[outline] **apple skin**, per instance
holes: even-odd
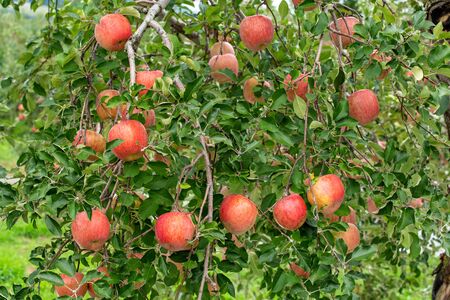
[[[349,207],[350,211],[348,215],[344,216],[338,216],[333,213],[334,214],[324,214],[325,217],[331,222],[337,222],[339,221],[347,223],[351,223],[355,225],[357,224],[357,219],[355,210],[351,207]]]
[[[58,297],[67,296],[74,298],[81,297],[82,297],[86,294],[87,290],[88,289],[87,284],[80,284],[85,276],[83,274],[78,272],[72,277],[69,276],[65,274],[61,274],[60,276],[63,280],[65,285],[61,286],[54,286],[55,290],[56,294],[57,292]]]
[[[25,121],[26,119],[26,115],[22,113],[19,113],[18,116],[18,120],[21,121]]]
[[[93,251],[100,251],[108,239],[110,234],[110,223],[106,215],[102,211],[98,209],[94,209],[92,212],[91,220],[89,220],[87,213],[84,211],[77,214],[71,226],[72,234],[74,240],[81,248]]]
[[[408,203],[408,207],[415,208],[422,208],[424,203],[423,198],[417,198],[410,200]]]
[[[91,130],[79,130],[74,138],[72,145],[76,147],[79,145],[85,145],[85,146],[90,148],[96,152],[98,153],[102,153],[105,151],[106,147],[106,141],[104,137],[102,135]],[[89,161],[94,161],[98,159],[99,158],[95,155],[90,155],[88,158]]]
[[[95,27],[94,34],[97,41],[100,46],[105,49],[109,51],[119,51],[124,50],[125,44],[132,34],[132,29],[130,23],[127,18],[120,14],[107,14],[100,19],[99,23]]]
[[[96,278],[91,281],[92,282],[87,283],[87,288],[89,293],[92,298],[96,298],[97,296],[95,292],[94,287],[95,282],[101,279],[102,278]],[[103,266],[102,266],[97,269],[98,272],[102,273],[104,277],[110,277],[107,267]]]
[[[142,96],[148,93],[149,89],[151,89],[153,86],[157,78],[162,78],[164,73],[162,71],[158,70],[154,70],[152,71],[140,71],[136,72],[136,84],[138,84],[142,85],[146,87],[146,89],[144,89],[139,92],[139,96]]]
[[[265,81],[264,82],[263,84],[259,83],[256,77],[251,77],[245,81],[243,89],[243,95],[245,100],[250,103],[253,104],[257,102],[262,103],[264,102],[264,98],[262,96],[257,98],[253,90],[257,85],[262,86],[266,88],[271,88],[271,86],[269,82]]]
[[[355,25],[360,23],[358,19],[354,17],[345,17],[343,18],[338,18],[337,21],[337,28],[336,30],[336,25],[333,20],[329,25],[333,30],[344,33],[345,34],[351,36],[353,36],[355,32],[354,27]],[[344,36],[330,31],[330,37],[334,45],[338,48],[339,48],[339,37],[341,37],[342,43],[342,48],[346,48],[354,42],[355,40],[347,36]]]
[[[373,214],[377,214],[379,211],[379,209],[376,204],[374,200],[370,197],[367,200],[367,209],[369,213]]]
[[[350,117],[358,121],[358,124],[365,125],[371,122],[377,118],[379,113],[379,107],[378,100],[376,94],[372,90],[366,89],[355,91],[355,92],[348,96],[349,112]]]
[[[289,230],[295,230],[299,228],[303,225],[306,220],[307,214],[307,208],[303,199],[300,195],[296,194],[291,194],[284,197],[277,201],[277,202],[274,206],[273,213],[275,221],[283,228]]]
[[[192,248],[192,246],[189,242],[193,240],[196,232],[196,228],[192,221],[190,213],[172,211],[159,216],[155,225],[155,235],[158,242],[162,247],[170,251],[176,252],[177,251],[188,250]]]
[[[208,63],[211,69],[211,77],[220,83],[232,82],[232,79],[226,75],[218,72],[226,69],[230,69],[237,77],[239,69],[239,65],[235,55],[231,54],[224,54],[222,55],[218,55],[214,56],[210,59]]]
[[[241,22],[239,27],[239,31],[240,37],[243,43],[249,50],[254,51],[258,51],[264,49],[272,42],[274,35],[274,27],[271,19],[265,16],[261,15],[252,15],[244,18]]]
[[[308,189],[307,196],[308,200],[311,205],[315,205],[314,200],[317,202],[318,208],[322,213],[327,214],[332,214],[339,208],[342,203],[344,199],[345,191],[344,186],[340,178],[333,174],[330,174],[319,177],[318,180],[312,185],[312,189]]]
[[[144,152],[142,149],[148,146],[148,136],[145,128],[143,124],[138,121],[134,120],[122,120],[111,128],[108,135],[108,141],[110,142],[116,139],[120,139],[124,141],[119,145],[113,148],[112,152],[120,159],[126,161],[131,161],[136,160],[143,156]]]
[[[19,105],[18,103],[17,109],[18,111],[22,112],[26,109],[24,109],[24,106],[21,102]]]
[[[156,125],[156,118],[154,109],[147,110],[143,110],[138,108],[134,108],[133,113],[134,114],[142,114],[144,117],[145,121],[144,125],[146,128],[151,127]]]
[[[334,234],[336,240],[339,239],[343,239],[345,243],[347,246],[347,254],[348,254],[354,251],[356,247],[360,244],[360,233],[358,229],[355,224],[349,223],[348,222],[348,227],[346,231],[341,231]]]
[[[305,271],[305,270],[296,264],[292,262],[289,264],[292,271],[299,277],[306,279],[308,279],[310,275],[310,273]]]
[[[221,204],[220,209],[220,217],[221,221],[226,229],[231,233],[237,235],[243,234],[249,230],[255,224],[256,218],[258,214],[258,210],[255,204],[251,200],[244,196],[239,194],[233,194],[225,197]]]
[[[296,95],[300,97],[306,101],[306,95],[309,91],[308,81],[308,77],[304,74],[300,74],[295,80],[292,80],[292,77],[289,73],[285,78],[283,84],[284,82],[284,87],[287,95],[288,101],[293,102],[295,98],[295,94]]]
[[[112,98],[116,96],[120,96],[120,93],[116,90],[107,89],[99,93],[96,100],[96,108],[97,114],[102,121],[103,121],[110,118],[113,119],[116,117],[118,110],[118,106],[110,108],[106,105],[108,101]],[[126,113],[126,109],[127,105],[123,104],[119,106],[121,106],[121,116],[123,117]]]
[[[218,42],[213,44],[210,49],[210,57],[217,56],[215,55],[231,54],[235,55],[235,52],[233,46],[229,43],[224,41],[222,42]]]

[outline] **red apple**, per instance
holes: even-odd
[[[330,31],[330,36],[334,45],[339,48],[339,38],[341,38],[342,44],[342,48],[346,48],[356,40],[348,36],[353,36],[355,32],[354,27],[355,25],[360,23],[358,19],[354,17],[346,17],[337,19],[337,25],[332,21],[329,25],[330,28],[336,31],[348,35],[346,36]]]
[[[109,118],[115,119],[114,118],[116,117],[118,110],[118,106],[114,107],[111,108],[107,107],[107,102],[112,98],[116,96],[120,96],[120,93],[116,90],[107,89],[99,93],[96,100],[96,110],[98,115],[101,120],[105,120]],[[126,109],[127,105],[122,103],[121,108],[121,115],[122,117],[126,115]]]
[[[125,44],[132,34],[132,29],[130,23],[127,18],[120,14],[107,14],[100,19],[99,24],[96,25],[94,34],[97,41],[100,46],[109,51],[119,51],[124,50]]]
[[[247,80],[246,80],[244,84],[243,91],[244,99],[248,102],[252,104],[259,102],[261,103],[264,102],[264,98],[262,96],[257,98],[254,92],[254,88],[257,86],[264,88],[270,88],[271,86],[269,82],[265,81],[261,84],[257,79],[256,77],[252,77]]]
[[[136,72],[136,84],[142,85],[146,87],[146,89],[142,89],[139,93],[139,96],[142,96],[146,94],[153,86],[157,78],[162,78],[164,73],[162,71],[158,70],[155,70],[151,71],[140,71]]]
[[[89,293],[92,298],[96,298],[97,296],[95,292],[94,287],[95,282],[101,279],[102,278],[94,278],[92,281],[87,284],[88,290]],[[98,272],[102,273],[104,277],[110,277],[110,275],[107,268],[104,266],[102,266],[97,269]]]
[[[144,110],[137,108],[136,107],[133,111],[133,114],[142,114],[144,117],[145,121],[144,125],[146,128],[157,125],[156,124],[156,122],[155,111],[152,109],[148,110]]]
[[[413,199],[408,202],[408,206],[412,208],[422,208],[424,203],[423,198],[417,198]]]
[[[19,113],[18,116],[18,120],[21,121],[27,120],[26,119],[26,115],[22,113]]]
[[[272,41],[274,36],[274,27],[271,19],[265,16],[261,15],[255,15],[246,17],[242,20],[240,24],[239,31],[240,37],[245,46],[250,50],[254,51],[258,51],[263,49],[267,47]]]
[[[317,204],[319,210],[326,214],[332,214],[339,208],[343,201],[345,192],[344,186],[342,182],[339,177],[333,174],[329,174],[319,177],[317,180],[312,186],[312,189],[309,189],[307,193],[308,200],[312,206]]]
[[[284,81],[284,87],[286,91],[287,97],[290,102],[294,101],[296,95],[300,97],[305,100],[307,100],[306,95],[309,91],[308,81],[308,77],[304,74],[300,74],[294,81],[289,73],[285,78]]]
[[[212,46],[210,49],[210,57],[217,56],[215,55],[231,54],[235,55],[235,52],[233,47],[230,43],[223,41],[225,42],[218,42],[212,45]]]
[[[367,200],[367,209],[369,213],[376,214],[379,212],[379,208],[377,206],[374,200],[370,197]]]
[[[19,105],[18,103],[17,110],[23,112],[24,110],[24,106],[21,102]]]
[[[111,128],[108,135],[108,141],[110,142],[114,140],[119,139],[123,140],[123,142],[112,150],[115,155],[120,159],[125,161],[129,161],[136,160],[143,156],[144,153],[143,148],[147,147],[148,143],[148,136],[145,128],[143,124],[135,120],[122,120]]]
[[[256,220],[258,212],[256,205],[249,199],[242,195],[236,194],[231,194],[233,195],[226,196],[222,202],[220,208],[220,218],[225,227],[230,233],[238,235],[242,234],[252,228]]]
[[[231,70],[237,77],[239,69],[238,62],[234,54],[225,54],[223,55],[217,55],[212,57],[209,61],[209,65],[211,69],[211,74],[212,78],[218,81],[219,83],[232,82],[232,79],[226,75],[218,72],[227,69]]]
[[[349,109],[349,116],[358,121],[360,125],[365,125],[371,122],[377,118],[379,113],[379,106],[377,97],[375,93],[371,90],[367,89],[362,89],[364,90],[359,90],[353,93],[348,97]]]
[[[69,275],[61,274],[60,276],[64,282],[64,286],[54,286],[56,294],[57,292],[58,297],[67,296],[74,298],[81,297],[82,297],[86,294],[87,290],[87,284],[81,284],[82,281],[84,276],[82,273],[74,273],[76,274],[72,277],[68,276]]]
[[[335,232],[334,236],[336,240],[340,239],[344,240],[344,241],[347,246],[347,254],[353,252],[355,248],[359,245],[360,241],[360,234],[358,229],[355,224],[349,223],[348,222],[348,227],[346,231]]]
[[[192,249],[190,242],[194,239],[196,228],[192,221],[190,213],[172,211],[159,216],[155,225],[155,233],[158,243],[164,248],[173,252]]]
[[[307,208],[302,197],[297,194],[293,194],[283,197],[282,199],[278,200],[274,207],[273,212],[274,218],[279,225],[283,228],[289,230],[295,230],[299,228],[303,225],[306,220],[307,214]]]
[[[330,222],[337,222],[339,221],[349,223],[356,225],[357,221],[356,213],[354,209],[351,207],[349,207],[350,211],[348,215],[342,216],[338,216],[335,214],[324,214],[325,217],[329,219]]]
[[[110,230],[110,223],[106,215],[102,211],[98,209],[93,209],[91,219],[89,220],[87,213],[84,211],[77,214],[75,220],[73,221],[71,226],[73,239],[81,248],[93,251],[97,251],[101,249],[109,238]]]
[[[306,279],[308,279],[310,275],[310,273],[305,271],[305,270],[296,264],[292,262],[289,264],[292,271],[299,277]]]
[[[102,135],[91,130],[79,130],[74,138],[72,145],[76,147],[79,145],[85,145],[85,146],[90,148],[96,152],[98,153],[102,153],[105,151],[106,147],[106,141],[104,137]],[[99,158],[95,155],[90,155],[87,160],[94,161],[98,159]]]

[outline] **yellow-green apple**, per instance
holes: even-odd
[[[415,208],[422,208],[424,203],[423,198],[417,198],[410,200],[408,203],[408,207]]]
[[[350,16],[351,17],[346,17],[340,18],[336,20],[337,26],[333,20],[328,26],[336,32],[330,31],[330,36],[334,45],[339,48],[339,38],[341,38],[342,45],[343,49],[347,47],[355,41],[352,37],[355,33],[354,26],[360,23],[358,19]]]
[[[291,270],[299,277],[306,279],[309,278],[310,274],[310,273],[304,270],[303,268],[292,262],[291,261],[290,266]]]
[[[212,78],[216,80],[220,83],[230,82],[234,81],[230,77],[225,74],[218,72],[227,69],[231,70],[237,77],[239,69],[238,62],[234,54],[229,54],[217,55],[212,57],[209,61],[209,65],[211,69],[211,74]]]
[[[114,140],[119,139],[123,141],[121,144],[113,148],[112,151],[119,159],[126,161],[131,161],[136,160],[143,156],[144,154],[143,148],[148,147],[148,137],[147,132],[143,124],[138,121],[134,120],[122,120],[111,128],[108,135],[108,141],[110,142]]]
[[[376,214],[379,212],[379,209],[376,204],[374,200],[372,199],[374,198],[368,197],[367,202],[367,209],[369,213]]]
[[[155,125],[156,123],[155,113],[154,109],[144,110],[138,108],[134,108],[133,113],[134,114],[142,114],[145,120],[144,126],[147,128]]]
[[[295,230],[299,228],[303,225],[306,220],[307,214],[307,208],[302,197],[297,194],[291,194],[278,200],[274,206],[273,212],[274,218],[279,225],[283,228],[289,230]]]
[[[262,88],[270,88],[271,86],[269,82],[265,81],[262,83],[258,82],[258,80],[256,77],[252,77],[248,79],[247,79],[244,84],[243,91],[244,99],[248,102],[252,104],[259,102],[261,103],[264,102],[264,98],[262,96],[258,97],[255,95],[254,90],[255,87],[259,86]]]
[[[102,278],[94,278],[88,283],[87,284],[88,291],[89,293],[92,298],[96,298],[97,296],[95,292],[94,287],[95,282],[101,279]],[[107,267],[103,266],[100,266],[97,270],[98,272],[102,273],[103,277],[110,277]]]
[[[309,5],[303,9],[305,10],[303,11],[309,11],[313,10],[318,6],[316,5]],[[293,0],[294,7],[296,7],[304,2],[304,0]]]
[[[348,228],[344,231],[334,232],[334,236],[336,240],[341,239],[344,241],[347,246],[347,254],[353,252],[355,248],[359,245],[360,241],[360,234],[358,229],[355,224],[349,223],[348,224]]]
[[[285,77],[284,82],[284,88],[286,91],[287,97],[290,102],[294,101],[296,95],[300,97],[305,100],[307,100],[306,95],[309,91],[308,80],[308,76],[304,74],[300,74],[295,80],[292,80],[292,76],[289,74]]]
[[[332,214],[339,208],[343,201],[345,192],[344,186],[340,178],[333,174],[329,174],[319,177],[317,180],[307,192],[307,198],[311,205],[317,205],[318,209],[325,214]]]
[[[386,63],[390,62],[392,59],[392,57],[387,55],[383,53],[378,53],[380,52],[376,49],[371,53],[370,58],[375,60],[381,63],[385,62]],[[392,69],[389,67],[385,69],[382,69],[381,73],[378,77],[377,79],[379,80],[383,80],[390,72]]]
[[[258,212],[256,205],[252,201],[246,197],[242,195],[238,194],[233,194],[225,197],[221,204],[220,209],[220,218],[225,227],[230,233],[238,235],[242,234],[248,231],[255,223]]]
[[[192,249],[192,245],[190,243],[193,239],[196,232],[196,228],[192,221],[190,213],[171,211],[173,212],[168,212],[158,217],[155,226],[155,235],[159,245],[168,250],[173,252]]]
[[[80,248],[95,251],[101,250],[108,239],[110,234],[110,223],[107,217],[101,210],[97,209],[93,209],[92,212],[91,219],[89,219],[87,213],[84,211],[77,214],[71,226],[72,234],[74,241],[78,244]]]
[[[120,93],[116,90],[108,89],[99,93],[96,100],[96,110],[98,115],[101,120],[105,120],[109,118],[115,119],[114,118],[116,117],[118,110],[118,106],[112,107],[111,108],[107,107],[107,102],[112,98],[118,96],[120,96]],[[121,116],[123,117],[126,113],[126,104],[122,104],[121,106],[120,104],[121,110]]]
[[[335,213],[331,214],[325,214],[324,212],[324,216],[331,222],[337,222],[339,221],[349,223],[356,225],[357,221],[356,213],[354,209],[352,207],[348,207],[350,211],[348,215],[342,216],[337,216]]]
[[[83,130],[83,129],[78,131],[76,135],[72,144],[75,148],[76,147],[80,145],[83,145],[90,148],[96,152],[98,153],[102,153],[105,151],[106,147],[106,141],[104,137],[102,135],[91,130]],[[94,161],[98,159],[99,158],[95,155],[90,155],[88,158],[89,161]]]
[[[100,19],[99,24],[96,24],[94,32],[95,37],[99,45],[103,48],[109,51],[119,51],[124,50],[125,44],[132,34],[132,29],[130,23],[127,18],[120,14],[107,14]]]
[[[142,96],[146,94],[153,86],[157,78],[162,78],[164,73],[162,71],[158,70],[154,70],[152,71],[140,71],[136,72],[136,84],[142,85],[146,87],[139,92],[139,96]]]
[[[82,281],[84,277],[85,276],[81,273],[77,272],[73,277],[71,277],[65,274],[61,274],[60,276],[62,279],[64,283],[64,285],[60,286],[54,286],[56,294],[57,292],[58,297],[68,296],[73,298],[82,297],[86,294],[88,288],[86,283],[82,285]]]
[[[271,19],[265,16],[261,15],[252,15],[244,18],[241,22],[239,27],[239,31],[240,37],[245,46],[250,50],[254,51],[258,51],[264,49],[272,42],[274,35],[274,27]]]
[[[358,121],[358,124],[365,125],[371,122],[377,118],[379,113],[379,107],[378,100],[376,94],[372,90],[366,89],[355,91],[355,92],[348,96],[349,112],[350,117]]]
[[[235,55],[235,52],[233,46],[229,43],[224,41],[222,42],[218,42],[212,45],[212,46],[210,49],[210,57],[217,56],[215,55],[231,54]]]

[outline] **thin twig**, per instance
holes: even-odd
[[[131,244],[140,238],[144,236],[153,230],[153,227],[150,227],[150,228],[137,236],[128,241],[127,242],[124,246],[124,248],[128,248]]]

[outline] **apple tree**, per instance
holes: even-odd
[[[448,35],[442,23],[431,23],[421,5],[412,0],[407,6],[382,0],[315,2],[310,0],[252,1],[115,0],[31,1],[31,9],[46,8],[46,25],[25,46],[25,53],[17,60],[18,72],[2,75],[3,107],[10,107],[9,118],[21,104],[27,118],[3,124],[4,138],[23,149],[15,168],[1,169],[0,215],[9,229],[19,220],[45,225],[53,235],[51,242],[33,250],[29,256],[35,270],[11,288],[0,287],[0,298],[39,299],[42,282],[54,284],[55,296],[127,299],[253,298],[264,299],[396,299],[406,293],[431,297],[431,274],[440,253],[450,249],[448,184],[449,180],[449,141],[443,116],[450,103],[448,84],[438,77],[450,76]],[[2,6],[20,13],[24,1],[2,0]],[[19,125],[28,127],[27,132],[14,130]]]

